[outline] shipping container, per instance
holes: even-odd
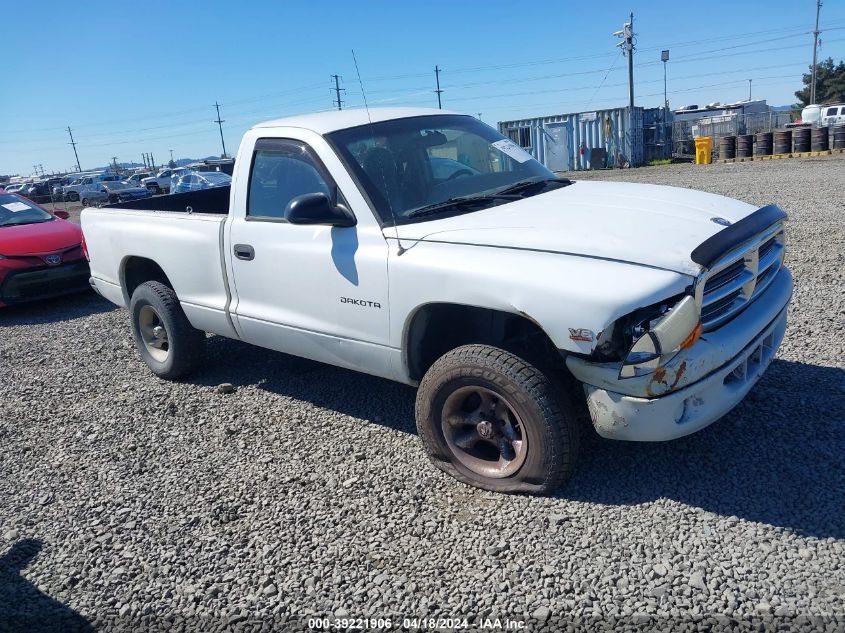
[[[539,161],[553,171],[571,171],[628,165],[635,166],[643,164],[645,157],[643,128],[645,118],[652,122],[661,118],[653,112],[661,109],[644,110],[640,107],[635,107],[630,117],[628,107],[498,122],[499,131],[529,152]]]

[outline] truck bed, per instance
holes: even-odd
[[[217,214],[228,215],[230,200],[230,185],[213,188],[182,193],[170,194],[120,203],[105,205],[101,208],[110,208],[134,210],[182,212],[205,214]]]
[[[105,207],[83,209],[81,222],[91,261],[91,275],[96,281],[98,291],[115,304],[127,306],[131,292],[124,293],[123,281],[125,273],[132,277],[133,266],[147,266],[153,263],[161,269],[179,298],[185,312],[195,326],[206,331],[235,336],[225,313],[229,297],[221,249],[229,199],[227,187],[144,199]]]

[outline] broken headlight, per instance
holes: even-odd
[[[692,346],[701,334],[700,311],[693,297],[687,295],[670,308],[664,305],[657,307],[655,311],[632,323],[630,329],[632,344],[623,362],[619,375],[620,379],[640,376],[652,373],[658,367],[667,363],[681,350]]]

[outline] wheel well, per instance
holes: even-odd
[[[410,377],[414,380],[420,380],[434,361],[450,350],[465,344],[478,343],[497,346],[519,355],[529,361],[557,370],[566,371],[561,355],[547,334],[533,321],[524,315],[471,306],[452,304],[429,304],[419,309],[412,318],[405,337],[405,351]]]
[[[127,302],[131,298],[134,291],[139,285],[148,281],[158,281],[172,288],[172,285],[167,276],[159,265],[153,260],[146,258],[133,256],[128,258],[124,263],[122,278],[122,283],[126,296]]]

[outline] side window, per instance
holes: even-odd
[[[837,113],[837,108],[835,107],[831,108],[829,108],[826,113],[826,116],[835,116]]]
[[[323,193],[331,197],[331,188],[307,146],[301,142],[289,140],[262,139],[257,142],[254,155],[249,187],[247,207],[247,216],[255,217],[282,218],[287,205],[295,197],[309,193]]]

